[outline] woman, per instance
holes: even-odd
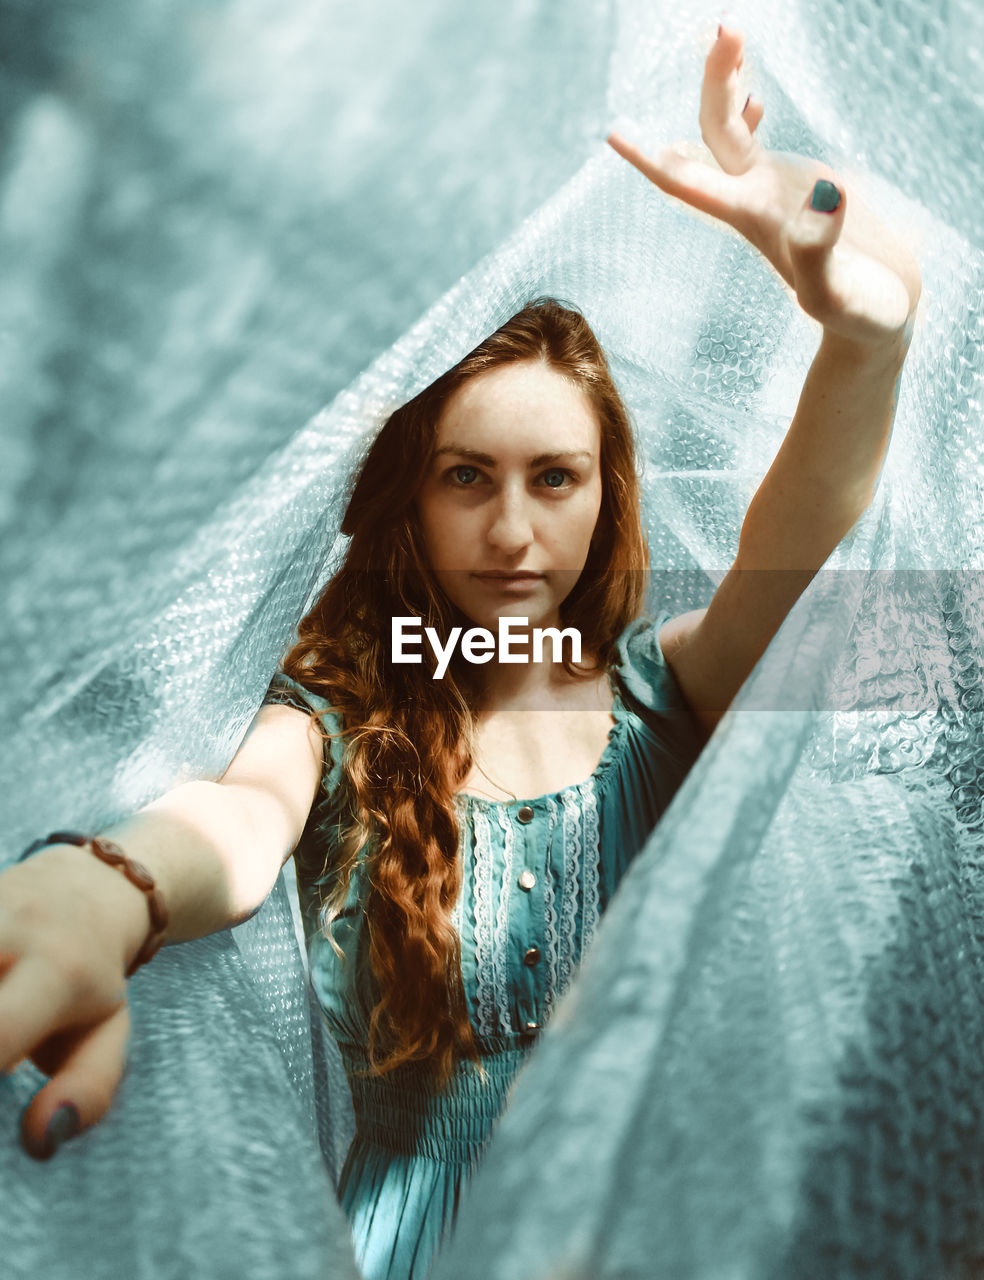
[[[565,987],[622,872],[802,589],[870,502],[888,441],[921,281],[912,257],[819,163],[766,154],[754,137],[763,107],[736,94],[743,37],[722,29],[706,61],[701,130],[719,168],[667,152],[653,161],[614,134],[611,145],[665,191],[734,226],[775,266],[824,333],[787,438],[744,518],[736,561],[705,610],[655,622],[639,617],[645,560],[628,423],[600,351],[581,317],[547,300],[532,304],[386,423],[361,472],[343,526],[353,537],[345,565],[308,616],[245,741],[221,781],[186,784],[105,834],[147,869],[157,888],[58,839],[0,876],[0,1067],[31,1057],[52,1077],[23,1114],[23,1143],[39,1159],[105,1113],[124,1065],[127,1028],[124,977],[157,946],[225,928],[255,911],[295,850],[314,985],[348,1067],[359,1127],[339,1188],[366,1276],[424,1276],[511,1083]],[[511,661],[463,634],[516,618],[518,657],[534,657],[534,628],[573,629],[584,647],[556,662]],[[420,620],[419,662],[394,662],[395,619]]]

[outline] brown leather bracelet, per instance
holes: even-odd
[[[137,969],[151,959],[164,943],[168,918],[168,911],[162,895],[153,878],[143,865],[125,854],[118,844],[105,838],[88,836],[78,832],[57,831],[44,838],[34,841],[17,860],[21,861],[42,848],[52,844],[66,843],[82,847],[89,846],[96,857],[108,865],[118,867],[130,882],[147,896],[150,919],[150,929],[145,940],[125,972],[125,977],[130,978]]]

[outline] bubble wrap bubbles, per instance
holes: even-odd
[[[219,775],[234,752],[299,617],[332,566],[347,480],[379,422],[533,296],[546,291],[579,304],[605,344],[638,428],[656,595],[682,609],[704,604],[732,558],[744,509],[789,424],[819,336],[772,272],[730,231],[670,202],[595,139],[605,123],[624,115],[654,143],[696,137],[700,68],[715,23],[661,3],[551,7],[517,2],[506,23],[480,5],[469,35],[445,6],[374,6],[338,21],[339,48],[374,49],[382,21],[391,38],[377,76],[353,74],[338,136],[357,140],[320,174],[328,41],[309,4],[278,8],[275,30],[253,4],[141,6],[131,18],[106,3],[52,8],[47,41],[28,5],[9,7],[34,58],[11,85],[0,225],[6,414],[3,667],[5,814],[10,856],[51,825],[102,826],[185,778]],[[602,925],[583,972],[516,1089],[436,1276],[535,1277],[965,1276],[984,1264],[981,961],[982,472],[981,16],[972,4],[764,2],[745,15],[747,86],[765,101],[764,145],[822,157],[915,244],[925,286],[887,463],[875,504],[807,591],[699,761]],[[2,1149],[3,1256],[12,1275],[354,1275],[344,1224],[331,1190],[350,1124],[344,1081],[311,1011],[282,884],[257,917],[231,934],[165,952],[132,982],[135,1038],[123,1091],[106,1123],[37,1167],[10,1141]],[[385,112],[397,89],[461,60],[442,112]],[[480,132],[531,120],[531,82],[543,131],[489,160]],[[24,1069],[0,1088],[8,1135],[35,1081]],[[371,148],[373,103],[388,120],[384,153]],[[419,155],[419,174],[393,168],[401,154]]]

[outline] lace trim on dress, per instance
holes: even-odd
[[[569,989],[583,953],[595,934],[600,918],[600,831],[598,796],[594,777],[544,800],[548,820],[542,869],[544,916],[543,946],[546,966],[543,1014],[549,1015],[559,997]],[[451,916],[460,933],[470,874],[473,886],[474,940],[476,998],[476,1030],[483,1038],[511,1032],[510,920],[515,863],[515,833],[506,808],[471,799],[471,823],[474,839],[470,858],[462,840],[462,891]],[[492,817],[502,831],[501,868],[492,846]]]
[[[459,937],[463,936],[464,912],[464,904],[468,896],[468,883],[470,874],[469,861],[464,855],[465,834],[467,830],[466,805],[460,795],[456,795],[454,801],[457,817],[459,833],[459,854],[461,861],[461,882],[458,894],[450,914],[450,920]]]
[[[580,884],[580,868],[582,861],[581,815],[577,788],[568,788],[559,795],[563,808],[563,866],[561,882],[559,928],[560,946],[558,995],[563,994],[568,988],[572,979],[577,955],[577,912]]]
[[[601,911],[599,882],[600,872],[600,842],[598,801],[592,778],[578,787],[581,798],[582,828],[583,912],[579,952],[579,960],[589,945],[599,923]]]
[[[493,937],[492,873],[493,855],[488,817],[483,807],[476,803],[473,815],[474,839],[474,888],[475,952],[478,1030],[480,1035],[495,1034],[495,961]]]
[[[555,864],[556,856],[555,846],[558,821],[558,808],[553,798],[546,798],[548,818],[547,849],[544,879],[544,930],[547,978],[543,1001],[545,1014],[549,1015],[555,1002],[559,978],[559,941],[555,905],[555,897],[552,868]]]
[[[492,810],[503,833],[503,857],[502,876],[495,885],[493,881],[493,856],[488,809],[477,803],[474,809],[475,838],[473,856],[475,892],[475,954],[478,1026],[479,1034],[486,1037],[509,1032],[511,1028],[509,967],[510,901],[515,855],[514,833],[507,814],[500,807]]]
[[[499,884],[499,898],[496,917],[493,953],[495,964],[495,1004],[499,1022],[497,1030],[507,1032],[510,1028],[509,970],[510,938],[509,904],[513,875],[514,853],[513,827],[509,817],[501,808],[496,808],[496,815],[504,835],[503,862],[502,878]]]

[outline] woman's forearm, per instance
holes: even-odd
[[[807,377],[794,419],[775,461],[754,496],[742,526],[737,557],[706,610],[681,617],[675,630],[661,631],[664,652],[696,716],[710,733],[817,571],[870,504],[890,438],[910,330],[896,343],[880,348],[862,348],[826,333]]]
[[[284,855],[257,805],[244,788],[199,780],[177,787],[130,818],[97,833],[118,843],[128,856],[143,864],[154,878],[168,908],[167,943],[183,941],[220,931],[246,918],[260,906],[274,886]],[[96,896],[123,933],[126,954],[135,955],[147,934],[149,918],[146,897],[116,869],[105,865],[89,851],[66,845],[53,845],[33,856],[62,868],[82,890]]]
[[[742,570],[818,570],[871,502],[892,431],[904,361],[911,336],[911,328],[895,342],[881,347],[864,347],[826,332],[805,382],[797,410],[779,452],[751,502],[741,530],[737,564]]]

